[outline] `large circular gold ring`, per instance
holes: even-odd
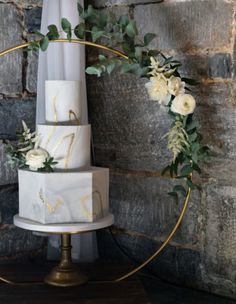
[[[183,219],[187,209],[190,197],[191,191],[191,189],[189,188],[186,195],[183,206],[177,221],[175,225],[162,244],[153,254],[139,266],[134,269],[128,273],[115,280],[117,282],[121,281],[131,276],[132,276],[141,270],[155,259],[166,247],[170,242],[173,237],[176,233]],[[108,47],[104,45],[95,43],[88,41],[76,39],[66,40],[68,39],[56,39],[58,40],[53,40],[49,42],[52,43],[69,43],[80,44],[94,47],[105,50],[125,59],[128,60],[128,56],[125,54],[115,49]],[[0,57],[7,54],[17,50],[26,48],[30,45],[30,41],[29,43],[20,44],[2,51],[0,53]]]

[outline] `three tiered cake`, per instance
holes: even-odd
[[[91,222],[108,214],[109,204],[109,170],[105,168],[90,167],[90,159],[91,125],[80,125],[81,105],[79,96],[80,88],[80,81],[46,81],[45,92],[45,124],[39,124],[37,127],[40,148],[44,148],[57,163],[54,168],[54,172],[42,172],[26,170],[19,170],[19,215],[24,218],[36,221],[44,224],[51,223]]]

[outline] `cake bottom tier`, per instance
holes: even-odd
[[[19,216],[25,218],[44,224],[57,223],[92,222],[109,214],[109,169],[95,167],[91,167],[85,170],[69,172],[55,172],[51,173],[35,172],[27,170],[18,170],[19,186]]]

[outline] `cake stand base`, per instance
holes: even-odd
[[[69,234],[62,234],[61,237],[61,260],[58,266],[55,267],[49,274],[45,279],[45,283],[55,286],[62,287],[76,286],[84,284],[88,281],[87,277],[80,273],[79,269],[72,263],[71,254],[71,235]]]

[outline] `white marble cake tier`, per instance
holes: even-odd
[[[109,214],[109,169],[93,167],[89,167],[87,170],[66,172],[57,172],[49,173],[35,172],[27,170],[18,170],[19,184],[19,216],[31,220],[36,221],[43,224],[83,222],[92,222]]]
[[[47,123],[52,123],[56,124],[62,122],[67,122],[67,124],[75,123],[76,125],[80,124],[81,108],[80,98],[81,94],[80,95],[81,87],[81,81],[67,81],[63,80],[59,81],[58,80],[52,81],[49,80],[45,82],[45,98],[46,120]]]
[[[66,126],[62,125],[42,125],[38,124],[37,129],[40,140],[40,147],[48,151],[51,157],[53,157],[58,162],[54,169],[74,169],[90,165],[90,156],[91,150],[90,146],[91,134],[91,125],[80,125],[82,126],[70,125]]]

